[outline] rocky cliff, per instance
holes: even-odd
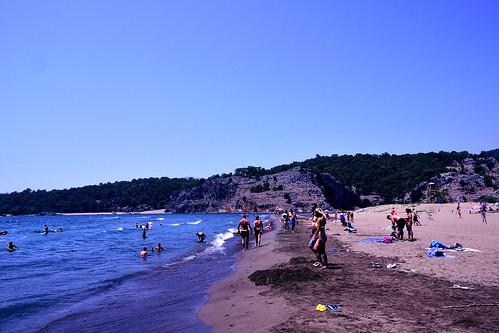
[[[478,201],[480,197],[499,198],[499,163],[495,158],[489,157],[484,158],[468,158],[459,162],[457,161],[448,167],[448,172],[442,173],[426,181],[419,184],[411,191],[399,198],[399,201],[412,202],[410,201],[427,202],[455,202]]]
[[[300,167],[296,167],[286,171],[268,175],[254,177],[232,176],[218,177],[209,179],[200,186],[184,190],[172,199],[165,208],[171,212],[231,212],[254,211],[273,211],[294,208],[298,210],[307,211],[313,202],[325,208],[332,208],[331,202],[335,207],[344,208],[351,207],[358,199],[358,195],[328,174],[317,175]]]

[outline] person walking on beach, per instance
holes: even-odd
[[[457,210],[457,214],[458,214],[460,220],[462,218],[460,204],[459,202],[456,209]]]
[[[410,241],[414,241],[412,226],[413,224],[413,216],[412,211],[410,208],[406,208],[406,215],[407,213],[406,220],[407,220],[406,225],[407,230],[408,234],[408,240]]]
[[[241,236],[243,249],[243,253],[245,250],[249,250],[249,241],[250,229],[252,233],[252,229],[250,223],[246,218],[246,215],[244,214],[238,225],[238,232]]]
[[[282,222],[284,226],[285,231],[286,230],[289,230],[289,215],[287,209],[282,215]]]
[[[261,236],[263,232],[263,224],[258,215],[257,215],[254,222],[254,226],[255,242],[256,247],[260,247],[261,245]]]
[[[297,218],[296,214],[291,208],[290,213],[290,223],[291,231],[294,232],[295,227]]]
[[[421,226],[421,223],[419,221],[419,217],[417,213],[416,209],[413,209],[413,219],[414,225],[415,225]]]
[[[482,219],[482,223],[487,223],[486,214],[487,210],[487,206],[485,202],[484,203],[480,205],[480,212]]]
[[[316,256],[319,264],[315,263],[314,266],[320,266],[321,269],[324,269],[328,267],[328,260],[326,252],[326,245],[327,239],[325,227],[326,227],[326,218],[324,213],[320,209],[316,209],[314,213],[316,220],[315,228],[315,232],[312,237],[311,242],[313,239],[313,247],[312,249]]]

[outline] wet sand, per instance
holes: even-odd
[[[357,234],[347,234],[339,224],[328,221],[329,237],[327,245],[330,268],[322,271],[312,265],[315,258],[306,246],[309,232],[307,221],[302,220],[293,234],[280,230],[275,236],[275,240],[268,247],[248,251],[241,260],[236,272],[227,280],[221,282],[211,289],[209,303],[201,310],[200,318],[213,327],[215,332],[251,331],[256,332],[414,332],[499,332],[499,293],[497,256],[499,251],[499,215],[488,214],[489,224],[483,226],[479,215],[469,215],[465,205],[461,222],[451,211],[455,205],[431,205],[416,208],[425,212],[421,214],[422,226],[415,227],[414,231],[417,241],[391,244],[373,243],[358,243],[362,239],[389,235],[386,213],[391,207],[375,207],[356,214]],[[483,252],[450,253],[456,258],[428,258],[425,250],[433,238],[445,243],[456,242]],[[320,312],[315,310],[317,303],[342,305],[342,312]],[[262,249],[266,250],[264,259],[252,262],[246,259]],[[451,289],[454,284],[475,288],[471,290]],[[390,270],[385,266],[390,263],[400,263],[399,267]],[[371,268],[371,262],[380,262],[383,268]],[[247,276],[251,276],[261,286],[256,286]],[[416,272],[405,272],[400,269],[412,269]]]

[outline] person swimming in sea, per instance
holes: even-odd
[[[162,243],[158,242],[157,246],[153,248],[152,249],[153,254],[155,252],[159,253],[163,251],[164,249],[161,244]]]
[[[238,232],[241,236],[243,249],[243,253],[245,250],[249,250],[249,239],[250,231],[253,232],[250,223],[246,218],[246,214],[243,214],[241,219],[238,225]]]
[[[143,229],[142,232],[142,238],[145,239],[147,238],[147,234],[146,229]]]
[[[47,234],[49,233],[49,229],[47,224],[45,224],[44,227],[44,233]]]
[[[141,252],[140,251],[140,256],[144,258],[146,258],[148,255],[147,248],[145,247],[144,246]]]
[[[197,242],[199,243],[203,243],[206,237],[204,233],[202,232],[197,232],[196,235],[198,238]]]
[[[258,215],[257,215],[254,222],[254,226],[255,242],[256,247],[260,247],[261,245],[261,236],[263,232],[263,224]]]
[[[18,247],[17,246],[12,243],[14,242],[9,242],[7,247],[7,251],[10,253],[18,249]]]

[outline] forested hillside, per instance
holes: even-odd
[[[360,195],[378,194],[384,202],[390,202],[396,198],[402,196],[420,183],[447,171],[449,166],[455,161],[460,162],[467,158],[474,158],[492,156],[499,159],[499,148],[479,155],[474,155],[467,152],[437,152],[396,155],[385,153],[380,155],[368,154],[319,156],[300,162],[295,162],[268,169],[257,167],[248,167],[236,169],[234,173],[211,176],[209,180],[234,176],[245,177],[258,181],[259,177],[273,175],[298,167],[309,171],[316,175],[317,185],[324,190],[328,188],[324,175],[330,175]],[[43,190],[34,191],[28,190],[7,194],[0,194],[0,214],[31,214],[43,212],[99,212],[122,211],[138,211],[152,209],[162,209],[177,202],[177,196],[184,190],[197,187],[205,183],[205,179],[181,178],[172,179],[164,177],[133,180],[60,190],[47,191]],[[265,182],[260,190],[257,184],[251,192],[264,192]],[[334,202],[329,200],[331,196],[327,193],[323,193],[330,204],[334,206]],[[282,183],[279,190],[287,184]],[[195,199],[202,201],[202,197]]]

